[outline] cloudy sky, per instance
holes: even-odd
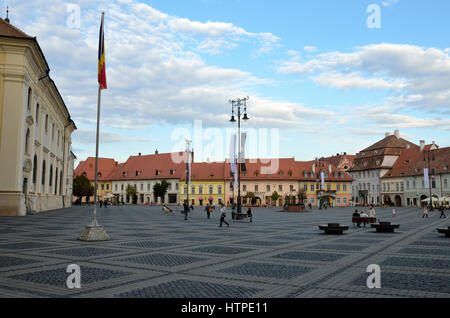
[[[448,39],[450,4],[449,0],[351,0],[347,1],[321,0],[316,1],[294,0],[263,1],[259,0],[33,0],[1,0],[2,7],[10,6],[10,22],[38,39],[51,68],[51,75],[58,87],[78,128],[73,137],[73,150],[80,161],[95,154],[95,130],[97,99],[97,64],[98,34],[101,12],[105,12],[105,36],[108,89],[102,92],[100,155],[123,161],[130,155],[183,150],[184,138],[194,138],[194,120],[201,120],[203,140],[193,140],[197,160],[219,160],[228,155],[228,133],[234,126],[229,121],[231,113],[230,99],[250,96],[247,106],[250,120],[243,125],[259,137],[249,140],[256,152],[246,155],[265,157],[275,155],[306,160],[342,152],[355,153],[384,137],[385,132],[399,129],[402,137],[416,143],[421,139],[450,147],[450,46]],[[379,21],[371,8],[379,8]],[[380,28],[368,27],[375,21]]]

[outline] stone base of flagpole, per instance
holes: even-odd
[[[90,242],[101,241],[105,241],[110,240],[110,238],[104,229],[103,226],[96,226],[94,227],[90,226],[86,226],[79,236],[77,240]]]
[[[90,224],[86,226],[79,236],[77,240],[90,242],[105,241],[110,240],[110,238],[104,229],[103,226],[100,226],[97,221],[95,215],[95,210],[94,213],[94,217]]]

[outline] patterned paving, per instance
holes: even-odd
[[[166,214],[159,208],[145,208],[134,206],[111,207],[98,211],[98,219],[111,237],[111,241],[90,243],[77,241],[77,236],[91,219],[92,207],[77,207],[19,218],[11,217],[0,217],[0,294],[12,297],[107,297],[202,298],[357,297],[450,297],[450,240],[437,233],[436,228],[450,226],[450,221],[431,214],[430,219],[422,219],[420,211],[412,208],[399,209],[395,221],[402,227],[394,234],[380,234],[369,228],[354,228],[351,223],[351,215],[354,209],[331,209],[306,213],[282,213],[277,209],[255,208],[253,223],[228,220],[230,227],[219,228],[219,215],[214,212],[208,220],[202,209],[196,208],[187,222],[181,213]],[[370,263],[381,266],[381,289],[367,289],[367,267]],[[81,289],[67,289],[67,266],[75,263],[81,267]],[[341,236],[327,236],[317,229],[319,224],[338,223],[349,225],[350,229]],[[377,209],[377,216],[383,221],[393,221],[390,210]]]

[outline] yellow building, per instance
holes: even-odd
[[[24,33],[10,24],[8,20],[0,19],[0,156],[1,160],[0,171],[0,215],[22,216],[26,214],[71,206],[71,201],[72,175],[74,157],[71,153],[71,135],[76,127],[54,82],[49,75],[50,68],[36,39]]]
[[[191,181],[189,187],[186,183],[186,178],[182,177],[180,181],[180,204],[183,204],[184,200],[186,200],[189,194],[189,204],[204,206],[208,204],[219,205],[221,202],[225,203],[224,163],[193,163],[191,166]]]

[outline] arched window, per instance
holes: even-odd
[[[35,154],[33,162],[33,184],[36,184],[37,180],[37,157]]]
[[[31,110],[31,101],[32,93],[32,89],[33,88],[29,87],[28,94],[27,106],[28,110]]]
[[[61,171],[60,174],[60,178],[59,191],[60,196],[62,193],[63,175],[63,171]]]
[[[50,188],[52,185],[53,173],[53,169],[52,164],[50,168],[49,183]]]
[[[46,163],[44,159],[42,167],[42,185],[45,185],[45,179],[46,167]]]
[[[57,184],[58,180],[58,168],[56,168],[55,175],[55,190],[54,192],[56,196],[57,192],[58,187],[57,186],[58,182]]]
[[[25,153],[28,153],[29,151],[30,135],[30,131],[28,128],[26,133],[25,148]]]
[[[39,104],[37,104],[36,109],[36,111],[35,120],[38,125],[39,122],[39,116],[40,108]]]

